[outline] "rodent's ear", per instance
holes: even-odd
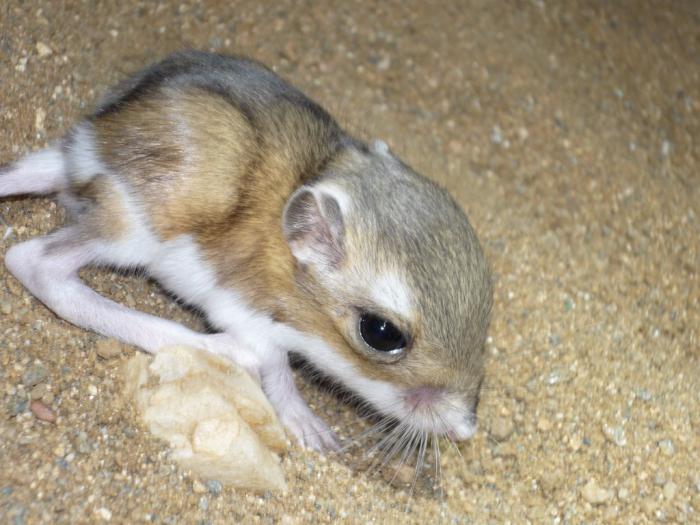
[[[284,236],[294,256],[300,263],[312,265],[320,269],[337,267],[342,261],[345,255],[344,248],[344,226],[341,208],[338,202],[334,197],[314,188],[303,186],[291,195],[285,207],[283,214],[283,230]]]

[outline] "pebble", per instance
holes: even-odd
[[[652,398],[651,392],[646,389],[642,388],[640,388],[635,390],[635,394],[637,398],[642,399],[640,400],[649,402]]]
[[[35,111],[35,129],[38,133],[44,130],[44,124],[46,116],[46,111],[42,108],[37,108]]]
[[[693,495],[691,499],[691,503],[696,512],[700,513],[700,493]]]
[[[397,487],[400,486],[410,485],[415,477],[415,469],[408,464],[398,465],[394,464],[386,467],[383,471],[383,476],[386,481]]]
[[[592,479],[582,488],[581,495],[585,500],[594,505],[599,505],[606,502],[611,498],[611,494],[609,492],[598,485],[596,479]]]
[[[604,434],[607,440],[617,445],[617,446],[624,447],[627,443],[623,428],[619,426],[611,426],[604,424],[602,428]]]
[[[195,480],[192,485],[192,489],[195,494],[202,494],[206,493],[208,489],[207,488],[203,483],[198,480]]]
[[[623,487],[618,490],[618,498],[622,501],[626,501],[629,497],[629,490]]]
[[[96,345],[96,352],[101,358],[106,359],[111,359],[120,356],[122,352],[122,347],[120,342],[114,339],[105,338],[99,340]]]
[[[12,305],[9,301],[3,300],[1,301],[0,302],[0,312],[4,315],[10,315],[12,312]]]
[[[542,490],[546,494],[550,494],[557,490],[564,482],[564,477],[562,472],[554,468],[551,468],[543,473],[539,478],[539,484]]]
[[[21,297],[24,292],[24,288],[15,278],[9,277],[11,278],[6,279],[6,284],[7,288],[14,296]]]
[[[217,480],[208,480],[204,483],[206,487],[210,493],[216,496],[220,495],[223,489],[222,483]]]
[[[30,400],[38,400],[43,398],[47,394],[48,390],[48,386],[44,383],[41,383],[32,388],[30,395]]]
[[[46,378],[47,372],[45,367],[42,363],[37,363],[32,366],[23,374],[22,379],[23,384],[28,387],[33,387],[42,382]]]
[[[13,525],[25,525],[26,507],[21,504],[17,504],[12,506],[7,512],[6,517],[10,519],[9,523]]]
[[[28,60],[28,58],[29,57],[25,56],[20,58],[15,66],[15,70],[21,73],[25,73],[26,67]]]
[[[515,457],[518,455],[515,446],[511,443],[500,443],[493,449],[493,453],[494,457]]]
[[[501,128],[497,125],[495,125],[492,129],[491,135],[490,137],[492,142],[499,145],[503,143],[503,136]]]
[[[203,511],[207,511],[209,507],[209,503],[207,498],[205,496],[201,496],[198,503],[199,508]]]
[[[110,510],[104,507],[100,507],[102,508],[97,509],[96,513],[102,520],[106,521],[110,521],[112,517],[112,514]]]
[[[668,500],[672,500],[675,495],[677,490],[677,486],[674,482],[670,481],[664,485],[663,490],[663,494],[665,499]]]
[[[28,400],[25,395],[18,392],[12,399],[11,404],[11,409],[12,413],[16,416],[24,412],[27,408],[28,404]]]
[[[658,445],[664,455],[671,456],[675,453],[675,449],[672,440],[668,439],[665,439],[658,442]]]
[[[87,434],[83,431],[79,431],[77,435],[77,441],[76,448],[79,453],[83,454],[87,454],[92,452],[92,446],[88,438]]]
[[[377,62],[376,66],[378,70],[383,71],[387,70],[391,65],[391,57],[387,55],[385,55]]]
[[[37,42],[36,47],[37,52],[39,56],[39,57],[44,58],[50,56],[53,52],[53,51],[49,46],[44,43],[40,41],[41,42]]]
[[[494,439],[502,441],[505,440],[513,433],[514,427],[512,420],[508,418],[500,417],[496,417],[493,421],[491,425],[491,435]]]
[[[540,419],[539,417],[537,424],[537,428],[541,431],[546,432],[552,429],[552,423],[547,419],[543,417],[541,417]]]

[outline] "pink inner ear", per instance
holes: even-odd
[[[323,204],[318,201],[315,194],[307,189],[294,196],[285,211],[284,224],[285,236],[293,254],[300,263],[325,268],[338,266],[343,258],[343,229],[342,218],[338,212],[338,205],[332,198],[321,196]]]

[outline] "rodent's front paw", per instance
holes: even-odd
[[[302,400],[298,403],[292,403],[278,412],[281,422],[286,428],[297,440],[302,447],[316,450],[322,452],[329,450],[338,451],[339,447],[336,436],[332,430],[317,416],[310,409]]]

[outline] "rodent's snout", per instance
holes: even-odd
[[[426,431],[448,436],[451,439],[458,441],[469,439],[475,434],[477,427],[476,414],[473,408],[458,395],[450,393],[441,388],[425,386],[408,389],[405,393],[404,398],[406,410],[414,425]]]

